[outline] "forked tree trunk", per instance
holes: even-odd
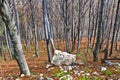
[[[42,0],[42,4],[43,14],[43,18],[44,30],[45,34],[46,44],[48,56],[48,60],[51,64],[51,59],[53,54],[51,54],[50,47],[50,41],[52,45],[53,52],[54,54],[55,48],[53,40],[50,29],[50,27],[47,14],[46,7],[46,0]]]
[[[10,38],[12,41],[14,52],[14,56],[18,64],[20,69],[20,73],[23,74],[30,75],[30,72],[25,58],[23,52],[21,42],[20,35],[18,34],[17,27],[16,28],[15,23],[13,17],[12,17],[10,9],[8,4],[8,0],[0,0],[0,13],[2,17],[2,19],[4,22],[5,23],[7,32],[10,36]]]

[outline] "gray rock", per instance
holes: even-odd
[[[64,70],[62,66],[59,66],[60,70],[64,71],[62,70]]]
[[[96,71],[91,74],[98,76],[100,74],[98,73]]]
[[[80,73],[84,73],[86,71],[80,71]]]
[[[51,67],[50,69],[49,67],[47,71],[50,71],[54,69],[54,67]]]
[[[20,77],[24,77],[26,75],[22,74],[21,73]]]
[[[114,65],[120,67],[120,63],[113,63]]]
[[[44,80],[43,74],[41,73],[37,79],[38,80]]]
[[[80,72],[78,70],[74,70],[74,74],[76,75]]]
[[[52,78],[46,77],[45,76],[44,80],[54,80]]]
[[[86,76],[90,76],[90,73],[85,73],[84,75]]]
[[[76,59],[76,55],[70,54],[66,52],[63,52],[59,50],[55,50],[54,56],[53,57],[51,63],[58,66],[63,64],[68,65],[74,63],[75,63]]]
[[[74,63],[81,65],[85,64],[84,63],[83,61],[77,61]]]
[[[108,69],[105,67],[101,67],[101,71],[104,71]]]
[[[109,66],[114,64],[110,61],[106,60],[105,59],[105,64]]]
[[[47,64],[46,67],[47,68],[51,67],[52,65],[51,64]]]
[[[120,66],[120,63],[116,62],[112,62],[107,60],[106,59],[105,64],[109,66],[111,65]]]
[[[73,80],[73,77],[70,75],[66,75],[58,79],[60,80],[64,79],[69,80]]]
[[[69,71],[64,70],[63,72],[65,72],[65,73]]]
[[[105,76],[101,76],[101,78],[105,78]]]
[[[20,80],[20,78],[16,78],[18,79],[14,79],[16,80]],[[2,80],[1,78],[0,80]]]
[[[73,69],[72,66],[66,66],[64,67],[66,71],[69,71]]]

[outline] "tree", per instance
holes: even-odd
[[[21,43],[20,34],[19,36],[18,31],[13,18],[11,14],[11,12],[8,4],[8,0],[0,0],[0,14],[4,23],[5,23],[6,28],[7,32],[10,36],[11,41],[12,41],[14,52],[14,56],[19,66],[20,70],[20,74],[23,74],[30,75],[30,72],[25,58],[23,52]]]
[[[100,11],[99,10],[99,15],[98,28],[96,41],[95,48],[93,52],[94,61],[97,61],[98,59],[98,51],[100,43],[101,30],[102,17],[103,12],[104,0],[101,0]]]
[[[77,50],[78,54],[80,51],[80,47],[81,35],[81,29],[80,31],[81,27],[81,13],[82,9],[81,11],[82,5],[83,2],[80,0],[79,1],[79,7],[78,20],[77,32],[78,34],[78,45]]]
[[[50,42],[51,42],[53,50],[53,54],[55,50],[54,42],[53,44],[53,39],[51,33],[49,22],[46,9],[46,0],[42,0],[42,4],[43,14],[43,18],[44,30],[45,34],[46,44],[48,56],[48,60],[51,64],[51,61],[52,55],[50,51]]]
[[[70,51],[69,48],[70,47],[69,43],[70,43],[69,39],[69,35],[70,29],[68,25],[68,0],[65,0],[65,16],[63,13],[64,17],[64,23],[65,27],[64,25],[65,35],[66,47],[66,51],[69,52]],[[64,3],[63,4],[64,6]],[[64,7],[63,6],[63,8],[64,8]]]
[[[35,23],[35,13],[33,3],[31,0],[29,0],[31,12],[31,15],[32,19],[31,20],[33,29],[34,37],[34,42],[35,50],[35,54],[38,58],[39,54],[38,44],[37,37],[37,27]]]
[[[118,17],[117,19],[118,15],[119,7],[120,3],[120,0],[118,0],[117,6],[115,19],[113,32],[112,37],[111,45],[109,57],[110,56],[112,55],[113,47],[114,39],[116,31],[117,25],[117,21]]]

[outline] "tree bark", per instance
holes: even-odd
[[[112,37],[111,45],[110,52],[109,56],[113,55],[112,54],[114,41],[115,34],[117,25],[118,12],[119,10],[120,0],[118,0],[117,6],[115,19],[113,32]]]
[[[99,15],[98,27],[97,36],[95,47],[94,51],[93,52],[94,61],[97,61],[98,59],[98,51],[100,43],[101,30],[102,17],[103,12],[104,0],[101,0],[101,5]]]
[[[21,42],[20,35],[18,33],[14,20],[11,14],[11,12],[8,4],[8,0],[0,0],[0,13],[2,17],[2,19],[4,22],[6,26],[7,32],[8,34],[9,32],[10,38],[12,41],[14,52],[15,53],[14,56],[18,64],[20,69],[20,73],[23,74],[30,75],[30,73],[26,60],[24,56],[22,47]]]
[[[48,60],[51,64],[52,53],[51,55],[50,46],[50,42],[51,42],[53,50],[53,54],[55,50],[55,48],[53,40],[50,29],[48,18],[46,8],[46,0],[42,0],[42,4],[43,14],[43,18],[44,30],[45,34],[46,44],[48,56]]]
[[[36,57],[40,56],[39,55],[38,43],[37,38],[37,27],[35,23],[35,13],[33,4],[31,0],[29,0],[31,12],[31,15],[32,19],[31,19],[33,30],[34,36],[34,40],[35,52]]]
[[[70,47],[69,42],[70,42],[69,39],[69,33],[70,29],[68,25],[68,0],[65,0],[66,5],[65,3],[65,9],[66,13],[64,14],[67,15],[63,18],[65,18],[65,34],[66,46],[66,51],[69,52],[70,51],[69,48]]]
[[[79,0],[79,8],[78,21],[77,31],[78,35],[78,44],[77,51],[79,54],[80,50],[80,43],[81,39],[80,41],[81,37],[81,29],[80,31],[81,27],[81,12],[82,2],[83,1]]]

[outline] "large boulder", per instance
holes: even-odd
[[[63,64],[68,65],[74,63],[75,63],[76,59],[76,55],[70,54],[66,52],[63,52],[59,50],[55,50],[54,56],[53,57],[51,63],[55,65],[59,65],[58,66]]]

